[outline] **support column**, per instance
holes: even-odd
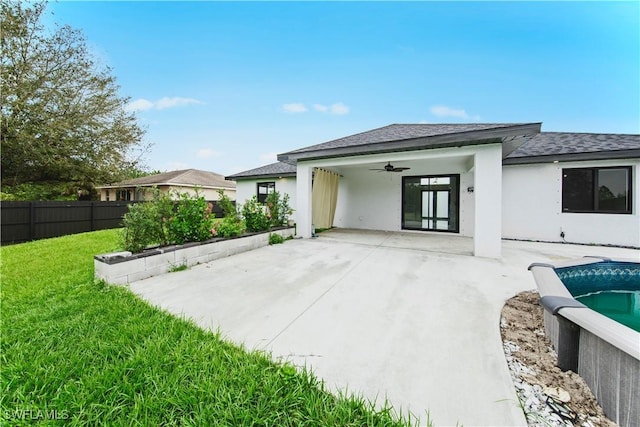
[[[313,168],[307,165],[297,163],[296,186],[296,231],[298,237],[309,238],[312,236],[312,174]]]
[[[475,156],[475,168],[474,187],[475,209],[474,244],[474,255],[491,258],[500,258],[502,244],[501,240],[502,228],[502,149],[501,144],[479,146]]]

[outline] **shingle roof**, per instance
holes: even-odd
[[[337,157],[343,156],[440,148],[501,142],[503,138],[530,135],[540,132],[540,123],[475,123],[471,124],[394,124],[284,153],[277,156],[280,161],[294,162],[300,159],[307,159]]]
[[[342,147],[349,147],[412,139],[479,131],[504,128],[521,125],[512,123],[494,124],[477,124],[394,124],[330,141],[291,151],[290,153],[298,153],[323,149],[328,149]]]
[[[226,180],[224,176],[213,172],[194,169],[187,169],[162,173],[124,181],[117,183],[99,187],[97,188],[122,187],[137,187],[166,185],[187,186],[197,186],[207,188],[235,188],[235,184]]]
[[[227,179],[237,179],[259,177],[269,177],[292,176],[296,176],[296,166],[283,162],[274,163],[228,176]]]
[[[640,157],[640,135],[635,134],[606,134],[584,133],[542,132],[528,138],[528,140],[504,159],[504,164],[532,163],[557,160],[591,160],[611,158],[635,158]]]

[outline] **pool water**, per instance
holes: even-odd
[[[556,268],[556,273],[569,291],[576,299],[592,309],[635,330],[640,332],[640,263],[604,261],[596,263],[571,267]]]
[[[598,312],[620,323],[640,332],[640,291],[601,291],[580,296],[576,296],[575,299],[581,302],[593,310]]]

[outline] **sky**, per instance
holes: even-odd
[[[128,107],[147,131],[144,141],[152,146],[144,158],[148,169],[164,171],[195,168],[228,175],[274,162],[277,154],[395,123],[504,123],[543,122],[542,131],[609,133],[640,133],[640,2],[223,2],[211,1],[189,2],[89,2],[63,1],[50,4],[47,25],[66,24],[82,31],[92,54],[100,65],[111,67],[123,97],[131,98]]]

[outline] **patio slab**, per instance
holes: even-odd
[[[535,288],[535,283],[526,268],[531,263],[593,255],[639,258],[638,250],[601,247],[504,241],[501,261],[470,256],[473,242],[460,236],[333,229],[314,239],[294,240],[193,267],[188,270],[151,278],[130,284],[130,289],[150,302],[174,314],[189,317],[206,329],[218,330],[229,339],[248,348],[271,351],[274,357],[309,366],[332,389],[359,393],[378,402],[386,398],[397,409],[411,412],[425,421],[428,415],[437,426],[462,424],[466,425],[525,426],[526,421],[519,407],[502,349],[499,327],[500,311],[505,301],[518,292]]]

